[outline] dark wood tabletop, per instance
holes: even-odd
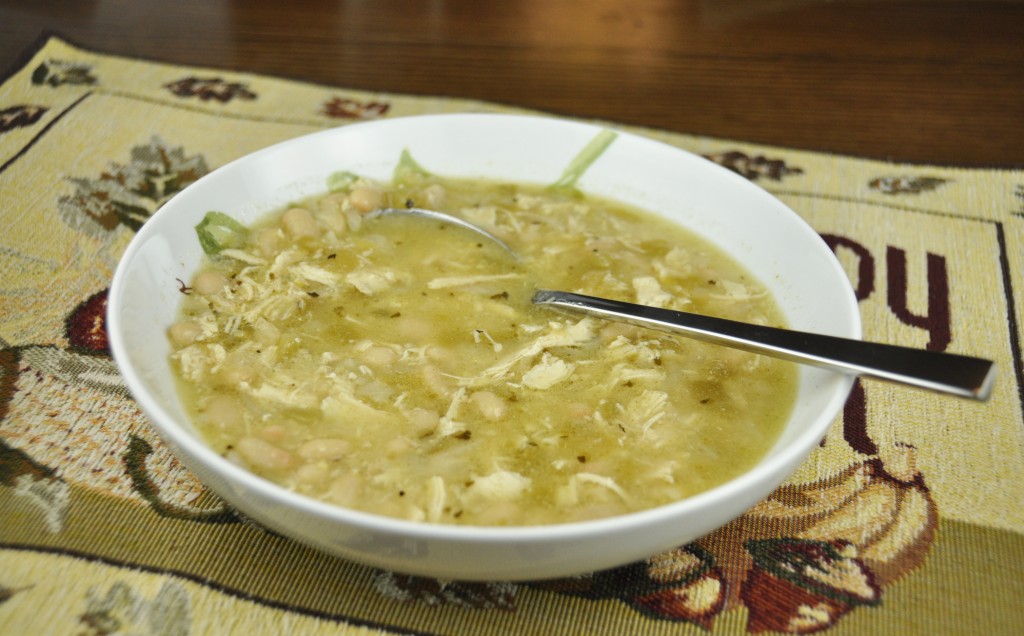
[[[54,33],[78,45],[104,52],[170,62],[268,74],[355,89],[474,98],[566,115],[654,127],[677,132],[899,161],[976,166],[1024,166],[1024,3],[1007,1],[743,0],[420,0],[294,0],[282,3],[265,0],[84,0],[1,0],[0,5],[0,69],[13,67],[44,33]]]

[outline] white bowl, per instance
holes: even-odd
[[[403,148],[435,174],[457,177],[481,177],[542,184],[554,182],[568,163],[601,129],[592,125],[542,117],[467,114],[401,118],[351,125],[284,142],[230,163],[194,183],[161,208],[138,232],[117,268],[108,299],[108,328],[113,355],[133,396],[177,457],[214,491],[245,514],[284,535],[358,562],[406,573],[461,580],[528,580],[570,575],[617,566],[690,542],[739,516],[783,482],[822,439],[853,385],[850,377],[803,367],[796,407],[777,444],[754,468],[717,488],[679,502],[618,517],[577,523],[530,527],[469,527],[410,522],[342,508],[292,493],[227,461],[204,443],[186,415],[174,386],[166,330],[176,316],[180,300],[177,280],[189,280],[203,257],[193,228],[208,210],[221,210],[247,223],[294,200],[323,192],[327,176],[341,169],[387,182]],[[792,328],[853,338],[861,337],[858,307],[843,269],[817,234],[786,206],[740,176],[695,155],[633,134],[622,133],[577,183],[582,190],[627,202],[667,216],[726,249],[772,291]]]

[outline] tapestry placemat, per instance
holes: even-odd
[[[170,197],[215,168],[266,145],[319,130],[370,119],[443,112],[527,112],[504,106],[452,98],[378,94],[205,68],[188,68],[98,54],[50,37],[4,79],[0,92],[0,626],[1,634],[737,634],[760,633],[895,634],[1019,634],[1024,627],[1024,388],[1021,346],[1024,275],[1024,170],[972,169],[888,163],[644,129],[626,128],[704,156],[744,175],[791,206],[821,234],[844,265],[860,303],[867,339],[994,358],[1001,370],[990,402],[976,403],[871,381],[859,382],[823,443],[786,484],[735,522],[693,543],[622,568],[554,581],[469,583],[416,578],[353,564],[280,537],[237,515],[175,461],[128,395],[108,351],[104,322],[106,295],[116,263],[136,231]]]

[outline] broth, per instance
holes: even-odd
[[[182,392],[203,435],[216,451],[290,490],[338,505],[411,520],[470,525],[526,525],[568,522],[627,513],[675,501],[714,487],[749,469],[771,448],[787,419],[796,395],[797,375],[793,364],[641,328],[566,314],[529,303],[535,288],[559,289],[782,327],[775,302],[753,276],[713,246],[660,217],[604,199],[525,185],[446,180],[418,175],[388,187],[358,178],[336,192],[304,201],[239,232],[195,278],[170,335]],[[448,211],[494,233],[516,250],[517,258],[468,230],[431,220],[398,216],[365,219],[364,212],[380,205],[401,206],[408,203]]]

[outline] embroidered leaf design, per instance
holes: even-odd
[[[209,509],[191,508],[171,504],[165,501],[155,480],[150,475],[146,460],[153,452],[153,447],[143,438],[133,435],[130,440],[128,449],[124,453],[122,457],[127,473],[131,480],[133,490],[145,499],[158,514],[167,517],[205,523],[237,523],[242,522],[238,515],[218,498],[213,503],[215,507]]]
[[[782,159],[770,159],[762,155],[751,156],[740,151],[728,151],[721,153],[704,155],[705,158],[733,171],[750,180],[755,181],[763,177],[777,182],[790,175],[798,175],[803,173],[803,169],[789,166]]]
[[[511,610],[515,609],[515,599],[517,587],[513,583],[493,582],[482,583],[470,582],[446,581],[382,571],[375,576],[374,585],[379,593],[395,600],[420,602],[429,605],[455,605],[475,609],[494,609]]]
[[[58,476],[55,470],[38,462],[24,451],[8,445],[0,437],[0,485],[14,489],[14,494],[31,502],[42,512],[48,531],[58,534],[63,528],[67,514],[70,492],[68,485]],[[6,416],[16,389],[16,384],[21,366],[23,349],[0,349],[0,422]]]
[[[178,582],[166,581],[152,600],[147,599],[125,582],[121,581],[113,584],[104,596],[94,588],[89,590],[86,599],[86,611],[79,616],[79,621],[89,630],[85,633],[97,635],[128,634],[148,634],[154,636],[187,636],[190,630],[191,601],[187,592]]]
[[[40,478],[30,474],[24,474],[15,479],[14,494],[27,499],[35,505],[42,513],[48,531],[52,534],[57,534],[64,529],[70,502],[70,489],[67,483],[56,477]]]
[[[880,176],[869,181],[869,188],[880,193],[889,195],[910,194],[917,194],[934,190],[949,181],[943,178],[926,176],[896,176]]]
[[[167,581],[162,586],[158,593],[148,605],[147,610],[147,623],[151,634],[155,636],[188,636],[190,629],[190,622],[191,600],[185,588],[175,582]]]
[[[254,92],[250,91],[245,84],[237,82],[229,82],[218,77],[210,78],[187,77],[164,85],[165,88],[178,97],[189,98],[195,97],[203,101],[214,100],[225,104],[233,99],[254,100],[258,97]]]
[[[31,589],[30,587],[10,588],[0,585],[0,605],[1,605],[15,596],[17,593]]]
[[[44,107],[35,105],[17,105],[0,110],[0,133],[5,133],[20,127],[26,127],[35,123],[46,113],[48,109]]]
[[[334,97],[326,102],[323,107],[323,114],[331,118],[348,119],[370,119],[384,116],[390,110],[390,104],[386,102],[379,102],[375,101],[361,102],[355,99],[340,97]]]
[[[31,457],[20,449],[14,448],[0,441],[0,485],[13,488],[17,487],[19,483],[31,481],[57,480],[56,473],[53,469],[38,463]]]
[[[31,369],[30,373],[37,372],[50,375],[59,380],[78,389],[86,388],[119,397],[129,398],[130,395],[114,362],[109,356],[92,354],[82,355],[74,350],[65,350],[52,345],[28,345],[19,349],[18,354],[25,368]]]
[[[200,155],[187,156],[182,147],[171,147],[158,137],[153,137],[148,144],[133,147],[127,164],[112,163],[108,170],[95,178],[68,178],[75,187],[75,194],[59,198],[58,205],[62,218],[73,227],[100,238],[123,225],[136,232],[148,218],[170,198],[209,172],[205,159]]]
[[[91,66],[81,63],[50,59],[40,64],[34,71],[31,77],[31,82],[36,85],[48,85],[54,87],[66,84],[75,85],[93,85],[97,83],[97,78],[91,74]]]

